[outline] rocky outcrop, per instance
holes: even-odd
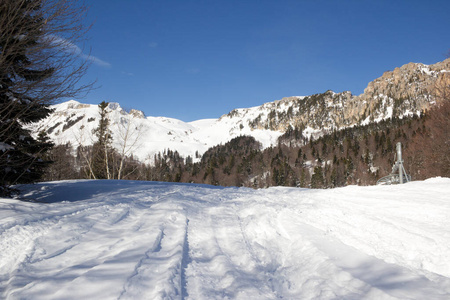
[[[349,126],[360,125],[393,117],[400,117],[419,113],[435,103],[436,99],[436,83],[446,79],[450,73],[450,58],[433,65],[426,65],[419,63],[410,63],[390,71],[385,72],[382,76],[369,83],[363,94],[355,96],[348,91],[337,93],[330,91],[305,97],[288,97],[253,108],[235,110],[221,118],[242,118],[246,119],[249,127],[253,129],[266,129],[284,131],[291,126],[303,130],[309,128],[313,130],[320,130],[324,131],[344,128]]]
[[[374,115],[375,118],[380,109],[385,112],[388,107],[392,107],[393,111],[393,116],[400,116],[406,112],[410,112],[414,113],[426,109],[436,101],[434,89],[436,82],[450,71],[450,58],[446,60],[432,65],[426,65],[419,63],[410,63],[403,66],[392,71],[385,72],[381,77],[369,83],[363,94],[358,97],[358,101],[366,102],[365,108],[370,115]]]
[[[141,110],[131,109],[129,113],[131,115],[135,118],[144,119],[145,117],[145,116],[144,112],[140,111]]]

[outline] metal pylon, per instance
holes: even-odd
[[[377,181],[377,185],[403,184],[404,183],[411,181],[411,177],[407,174],[405,169],[403,165],[401,144],[399,141],[396,145],[396,153],[397,159],[392,168],[392,171],[390,175],[383,177]]]

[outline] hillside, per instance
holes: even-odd
[[[129,138],[135,145],[132,152],[141,162],[152,163],[154,155],[169,149],[177,152],[183,157],[198,157],[211,147],[225,143],[239,136],[253,136],[265,148],[277,145],[279,136],[285,133],[290,127],[299,128],[301,134],[307,138],[317,138],[325,133],[360,125],[365,125],[394,117],[400,118],[417,114],[436,103],[433,87],[437,80],[450,70],[450,59],[431,65],[417,63],[410,63],[394,70],[385,72],[381,77],[369,83],[363,94],[355,96],[348,92],[335,93],[331,91],[304,97],[288,97],[256,107],[236,109],[218,119],[209,119],[189,122],[163,117],[146,117],[143,112],[135,110],[124,111],[118,103],[110,103],[108,110],[116,149],[122,148],[125,132],[129,130],[134,133]],[[33,127],[35,132],[45,131],[57,145],[71,142],[72,146],[92,145],[94,139],[92,131],[98,124],[98,109],[96,105],[82,104],[73,100],[53,106],[55,110],[51,116]]]
[[[226,142],[235,137],[242,135],[251,135],[257,137],[265,147],[275,144],[278,137],[282,132],[263,129],[251,130],[248,126],[246,129],[240,127],[243,121],[235,118],[207,119],[187,123],[180,120],[163,117],[146,117],[143,112],[135,110],[124,111],[118,103],[109,103],[107,110],[113,136],[114,146],[119,150],[124,142],[124,137],[129,130],[131,134],[128,142],[136,143],[132,154],[142,162],[151,163],[155,154],[162,153],[166,150],[170,149],[178,151],[183,157],[189,156],[194,157],[202,154],[210,147]],[[34,132],[45,131],[54,142],[59,145],[69,142],[75,147],[82,145],[91,145],[96,141],[92,131],[98,126],[99,115],[97,105],[83,104],[73,100],[52,106],[55,110],[50,117],[34,125]]]
[[[449,178],[436,178],[422,182],[413,182],[399,186],[349,187],[326,190],[315,190],[278,187],[258,190],[243,188],[223,188],[201,185],[127,181],[60,181],[20,187],[27,202],[11,199],[0,200],[0,299],[307,299],[448,299],[450,295],[450,266],[444,262],[450,261]]]

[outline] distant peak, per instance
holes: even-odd
[[[70,101],[63,102],[62,105],[67,107],[68,109],[73,108],[81,103],[75,100],[68,100]]]
[[[69,100],[65,102],[62,103],[65,104],[63,103],[69,104],[77,104],[81,103],[77,101],[72,99],[73,100]]]

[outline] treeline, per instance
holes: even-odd
[[[273,186],[289,186],[319,188],[333,188],[352,184],[365,185],[373,185],[380,177],[390,174],[394,158],[396,142],[402,142],[404,164],[407,171],[415,181],[435,176],[450,176],[450,123],[450,102],[446,101],[418,117],[417,115],[401,119],[393,118],[364,126],[357,126],[338,131],[332,131],[315,140],[310,140],[302,135],[302,128],[290,128],[279,139],[279,145],[262,150],[262,145],[252,137],[246,136],[237,137],[225,144],[212,147],[195,163],[191,157],[182,158],[177,151],[168,150],[155,156],[152,165],[143,164],[129,156],[124,157],[112,149],[108,147],[108,159],[102,156],[100,168],[105,170],[104,161],[108,161],[110,178],[175,182],[187,182],[202,183],[225,186],[244,186],[258,188]],[[50,155],[54,163],[48,170],[45,177],[48,181],[73,178],[93,178],[96,173],[89,164],[84,154],[89,153],[95,158],[96,147],[105,150],[105,145],[95,145],[90,147],[79,148],[74,156],[71,145],[55,146]],[[95,176],[95,178],[108,178],[103,170],[103,176]]]

